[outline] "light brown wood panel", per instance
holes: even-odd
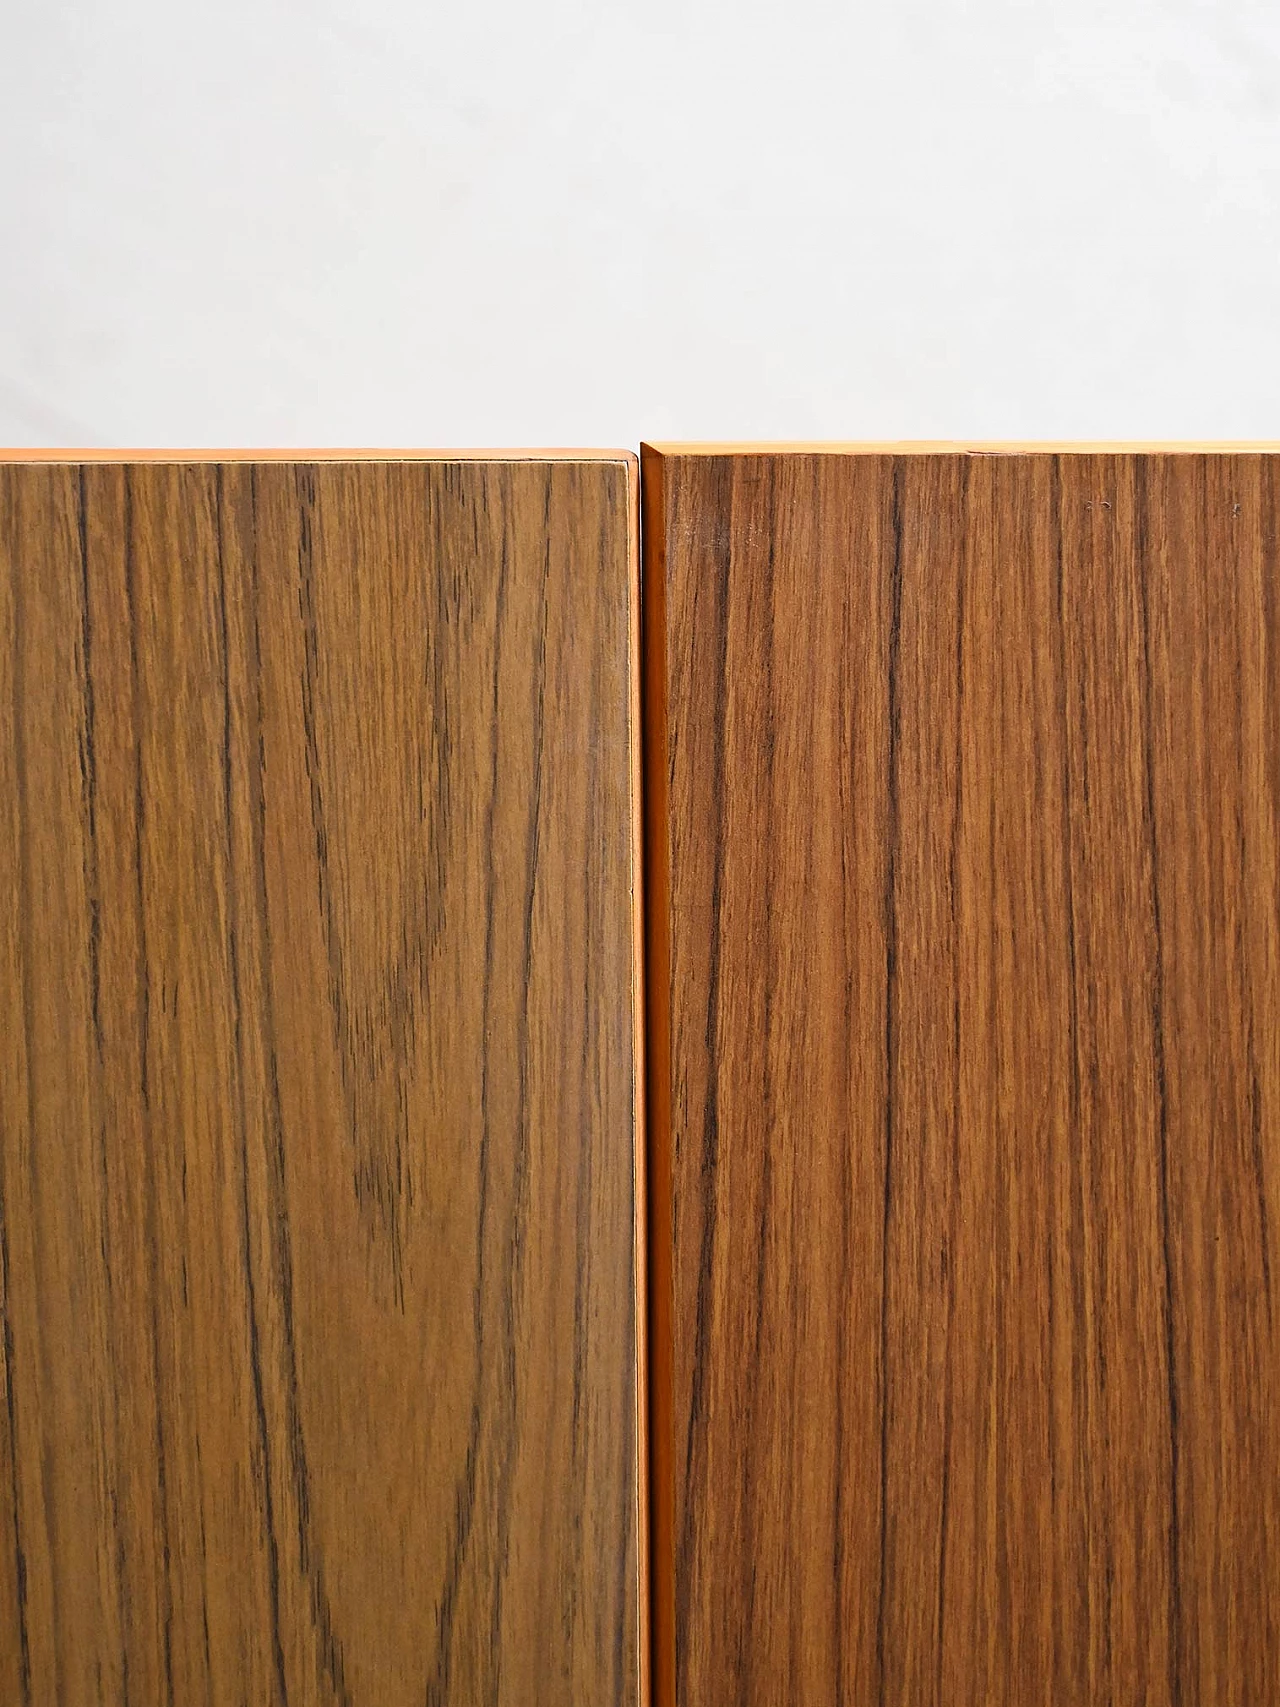
[[[637,1337],[638,884],[635,463],[603,458],[10,465],[0,469],[0,1226],[4,1404],[0,1412],[0,1699],[15,1703],[638,1703],[645,1659]]]
[[[664,1707],[803,1703],[1253,1704],[1276,1699],[1280,1667],[1280,467],[1268,453],[697,453],[644,451],[650,1004],[655,1686]]]

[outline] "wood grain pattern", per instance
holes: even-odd
[[[0,1261],[4,1402],[0,1409],[0,1700],[16,1703],[626,1703],[640,1700],[643,1678],[636,1292],[637,952],[634,463],[623,457],[573,461],[34,465],[0,469]]]
[[[649,785],[656,1699],[691,1707],[723,1703],[1264,1703],[1280,1685],[1280,463],[1265,454],[645,454],[646,668]]]

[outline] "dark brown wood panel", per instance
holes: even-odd
[[[645,453],[646,568],[656,1680],[662,1704],[893,1703],[1257,1704],[1278,1698],[1280,1662],[1280,467],[1265,454]]]
[[[0,1262],[3,1374],[0,1414],[0,1701],[19,1703],[635,1704],[644,1662],[636,1295],[637,989],[635,466],[623,456],[602,459],[4,466],[0,476]]]

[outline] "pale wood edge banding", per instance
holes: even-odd
[[[266,463],[307,464],[319,462],[414,462],[449,463],[482,461],[508,463],[560,461],[639,464],[633,450],[557,448],[539,449],[477,449],[277,448],[109,449],[0,447],[0,462],[69,464]]]
[[[642,446],[642,629],[643,671],[646,1007],[648,1108],[648,1214],[650,1574],[653,1707],[674,1707],[675,1700],[672,1265],[672,1180],[670,1050],[670,904],[667,740],[665,499],[659,453]]]
[[[632,456],[627,463],[628,654],[628,737],[633,989],[632,1001],[633,1055],[634,1269],[636,1482],[635,1487],[638,1689],[639,1707],[651,1707],[650,1477],[649,1472],[650,1434],[648,1370],[648,1257],[646,1084],[645,929],[641,611],[642,577],[640,546],[640,484],[638,459]]]
[[[854,456],[970,455],[974,456],[1219,455],[1280,455],[1280,441],[1061,441],[918,441],[736,442],[666,442],[641,444],[641,455],[681,457],[811,455]]]

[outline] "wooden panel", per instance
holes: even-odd
[[[635,1189],[637,1105],[634,464],[613,460],[5,467],[0,473],[0,1160],[4,1407],[0,1411],[0,1699],[14,1703],[635,1703],[641,1694]]]
[[[674,454],[644,453],[650,891],[656,1699],[692,1707],[721,1703],[1255,1703],[1276,1698],[1280,1645],[1280,470],[1262,454]]]

